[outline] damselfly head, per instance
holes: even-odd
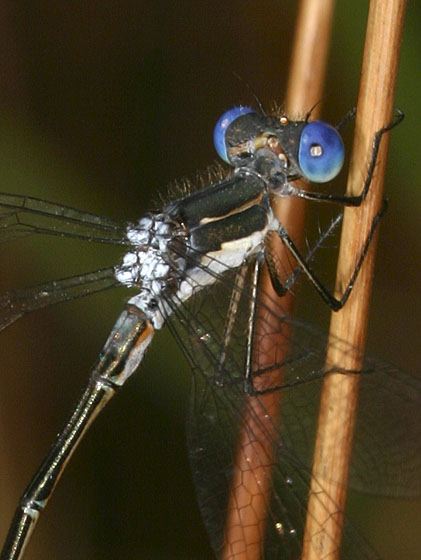
[[[326,123],[318,120],[310,122],[306,120],[291,121],[286,115],[276,116],[260,115],[249,107],[240,106],[227,110],[218,120],[214,130],[214,144],[218,154],[224,161],[235,167],[243,167],[260,159],[264,159],[273,166],[271,176],[274,177],[279,172],[287,181],[296,179],[301,177],[313,182],[322,183],[332,180],[341,170],[344,159],[344,145],[337,129]],[[255,170],[260,174],[269,165],[255,164]]]

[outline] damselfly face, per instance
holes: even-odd
[[[329,182],[340,172],[344,159],[344,147],[341,137],[335,128],[321,121],[292,121],[285,115],[270,116],[258,114],[249,107],[240,106],[225,112],[217,122],[214,132],[214,144],[219,156],[225,161],[235,167],[248,167],[268,176],[272,189],[279,189],[278,194],[283,195],[282,189],[290,181],[300,178],[319,183]]]
[[[419,382],[390,366],[368,360],[362,371],[348,371],[343,366],[347,357],[360,352],[341,340],[330,340],[341,358],[325,367],[326,340],[317,330],[289,316],[283,309],[282,296],[293,285],[300,270],[305,273],[326,303],[336,311],[345,304],[382,213],[377,214],[342,297],[334,297],[312,271],[310,263],[341,219],[336,219],[304,256],[272,211],[271,196],[291,196],[357,206],[363,202],[372,181],[369,172],[359,197],[308,191],[293,183],[301,177],[322,183],[337,174],[343,162],[343,144],[336,129],[322,122],[290,121],[285,117],[259,115],[242,106],[223,115],[218,122],[214,135],[217,152],[233,166],[226,178],[165,205],[159,212],[147,214],[135,223],[123,224],[35,198],[0,194],[0,234],[7,240],[32,234],[57,236],[118,245],[122,248],[121,261],[113,267],[2,295],[0,302],[0,327],[4,328],[27,313],[57,302],[74,299],[120,285],[132,289],[126,304],[94,366],[88,384],[74,412],[24,496],[9,533],[2,559],[19,558],[38,516],[46,504],[65,465],[89,423],[139,366],[157,330],[168,326],[190,362],[193,373],[193,394],[189,424],[190,456],[202,514],[216,555],[231,558],[237,546],[253,546],[264,559],[297,559],[301,556],[307,499],[311,481],[310,467],[320,387],[325,377],[334,374],[361,377],[361,400],[350,481],[356,488],[391,495],[415,496],[420,490],[421,395]],[[298,268],[289,278],[281,278],[267,241],[274,235],[285,244]],[[369,547],[347,523],[342,550],[344,558],[376,558]],[[373,142],[372,167],[383,134],[403,118],[399,113],[389,127],[379,130]],[[266,262],[272,284],[268,287],[262,283],[261,269]],[[337,482],[333,480],[316,480],[320,486]],[[342,442],[332,441],[332,450]]]

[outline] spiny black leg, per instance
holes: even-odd
[[[225,373],[224,369],[227,355],[227,350],[231,341],[233,331],[237,317],[237,313],[240,300],[244,287],[247,271],[247,265],[243,265],[235,275],[234,284],[231,294],[226,323],[224,329],[223,342],[221,352],[219,358],[219,362],[217,372],[218,379],[217,380],[217,384],[222,385],[224,381],[224,377]]]
[[[276,294],[280,297],[284,296],[288,290],[284,285],[281,280],[281,266],[279,258],[273,250],[272,245],[272,240],[274,235],[278,235],[273,230],[267,233],[264,241],[265,249],[265,260],[271,281],[272,286]],[[293,271],[287,279],[287,281],[294,275]]]
[[[356,107],[353,107],[353,108],[349,110],[341,120],[335,127],[338,131],[345,126],[352,120],[355,118],[356,112]]]
[[[258,300],[258,289],[260,273],[261,268],[258,260],[255,261],[252,279],[252,291],[250,299],[249,315],[247,325],[247,339],[244,382],[244,392],[250,396],[257,396],[275,392],[290,385],[301,384],[302,380],[297,381],[287,385],[272,385],[264,389],[260,389],[255,386],[255,379],[264,377],[265,375],[277,370],[287,364],[287,359],[278,364],[274,363],[269,366],[257,371],[253,367],[253,354],[256,348],[256,330],[259,331],[258,320],[258,309],[261,304]]]
[[[278,234],[299,264],[300,268],[308,277],[324,301],[336,312],[343,307],[348,299],[367,253],[377,227],[382,217],[387,209],[387,201],[385,200],[382,208],[372,221],[371,227],[349,282],[343,294],[340,299],[336,299],[319,280],[312,271],[308,263],[309,259],[304,259],[287,233],[282,227],[279,231]],[[294,386],[298,384],[302,384],[303,379],[280,385],[276,385],[263,389],[256,388],[254,382],[254,377],[259,377],[273,370],[286,365],[287,361],[278,364],[274,363],[270,367],[260,371],[251,371],[251,360],[248,363],[245,386],[245,391],[251,396],[256,396],[268,394]],[[323,373],[327,374],[333,372],[347,374],[360,374],[361,370],[342,370],[336,367],[332,370],[328,370]],[[248,348],[252,347],[254,331],[250,329],[248,339]],[[251,310],[250,317],[254,317],[256,310],[254,306]],[[333,223],[335,226],[340,220],[336,219]],[[313,381],[309,377],[308,382]]]
[[[246,359],[244,385],[244,390],[247,394],[251,395],[255,394],[255,390],[253,382],[253,350],[256,324],[257,298],[258,286],[260,271],[259,259],[256,259],[252,277],[252,291],[250,299],[250,305],[247,328],[247,336]]]
[[[337,311],[343,307],[349,297],[356,279],[366,256],[377,226],[387,209],[387,202],[384,201],[382,209],[373,219],[370,230],[363,246],[355,267],[348,284],[340,299],[334,297],[316,276],[284,228],[281,227],[278,231],[279,236],[296,260],[302,270],[307,276],[322,298],[329,306],[332,310]]]
[[[270,241],[271,235],[278,235],[278,232],[268,232],[268,233],[265,239],[265,261],[267,265],[273,288],[276,294],[281,297],[292,288],[302,271],[302,267],[298,266],[292,271],[283,283],[282,282],[280,276],[281,269],[278,257],[271,252]],[[318,250],[322,247],[324,243],[334,232],[343,220],[343,213],[340,213],[332,220],[327,229],[324,230],[315,244],[308,252],[305,258],[305,261],[308,265],[313,259]]]
[[[359,196],[339,195],[328,193],[311,192],[297,188],[295,188],[291,195],[309,200],[330,202],[348,206],[358,207],[365,199],[368,193],[374,173],[382,136],[399,124],[403,120],[404,116],[403,112],[399,110],[396,110],[395,115],[391,123],[375,133],[372,147],[371,156],[366,178],[361,192]]]

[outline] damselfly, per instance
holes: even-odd
[[[368,193],[382,135],[401,120],[402,114],[375,135],[368,172],[359,197],[304,190],[297,180],[302,178],[321,184],[338,175],[344,159],[344,147],[337,129],[323,122],[309,120],[291,121],[284,115],[267,116],[242,106],[223,113],[215,128],[214,140],[219,156],[233,167],[224,178],[163,206],[162,211],[148,214],[135,223],[121,225],[97,216],[30,197],[0,194],[0,234],[6,239],[34,234],[64,236],[125,246],[125,254],[117,266],[9,293],[1,296],[0,328],[4,328],[25,314],[56,302],[70,300],[120,285],[136,290],[116,323],[94,367],[87,386],[72,415],[21,499],[1,555],[2,560],[20,559],[35,524],[67,462],[92,420],[138,367],[156,331],[168,325],[190,361],[194,374],[194,396],[189,437],[191,460],[201,508],[216,553],[227,558],[224,522],[238,436],[244,430],[259,442],[266,440],[275,449],[269,464],[261,464],[271,483],[266,516],[260,527],[259,544],[263,558],[299,558],[310,476],[308,468],[317,399],[322,379],[331,372],[361,376],[361,403],[351,480],[356,488],[396,495],[415,495],[419,490],[421,395],[418,382],[389,366],[371,363],[361,372],[346,372],[340,363],[324,367],[326,340],[312,328],[287,316],[282,309],[282,297],[293,284],[298,272],[285,279],[279,275],[279,263],[270,248],[270,238],[278,237],[326,303],[335,311],[346,303],[382,213],[376,215],[364,245],[356,256],[355,269],[340,299],[334,298],[313,272],[310,263],[320,245],[340,221],[339,217],[304,257],[272,211],[273,198],[293,197],[359,207]],[[375,553],[346,525],[343,554],[354,558],[372,558]],[[281,413],[272,416],[262,398],[268,394],[282,394]],[[275,296],[258,285],[263,264],[268,270]],[[243,414],[246,400],[253,399],[253,417],[246,426]],[[332,342],[345,354],[359,351],[340,340]],[[274,334],[279,346],[271,347]],[[256,495],[262,481],[256,479]]]

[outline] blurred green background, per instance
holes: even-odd
[[[283,100],[297,5],[294,1],[167,2],[159,1],[59,2],[58,1],[0,2],[0,190],[41,197],[120,220],[137,219],[145,210],[157,207],[158,193],[173,179],[193,175],[215,160],[211,130],[221,112],[238,102],[253,103],[252,90],[266,107]],[[184,438],[185,415],[188,408],[189,374],[182,356],[167,333],[160,333],[141,370],[101,416],[72,461],[34,535],[26,557],[33,560],[48,557],[66,559],[196,559],[213,558],[195,501]],[[35,313],[2,333],[0,379],[0,537],[2,541],[16,501],[78,396],[93,363],[127,295],[119,290]],[[419,371],[419,286],[421,192],[419,178],[420,4],[410,2],[403,44],[396,102],[406,113],[406,121],[392,133],[387,188],[391,209],[382,225],[369,342],[376,354],[415,373]],[[1,289],[5,290],[114,264],[120,253],[117,249],[63,240],[26,239],[1,248]],[[356,102],[367,2],[338,2],[322,115],[335,123]],[[386,559],[420,557],[421,503],[352,497],[350,507],[356,524]],[[310,289],[303,288],[312,321],[326,321],[327,312]]]

